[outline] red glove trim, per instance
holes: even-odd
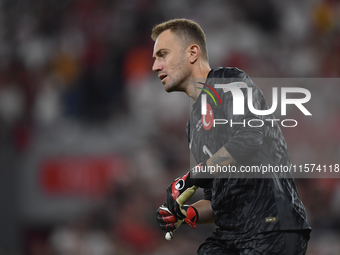
[[[196,224],[198,221],[198,213],[196,209],[197,208],[195,208],[191,206],[190,205],[187,211],[187,217],[185,218],[185,222],[193,228],[196,228]]]

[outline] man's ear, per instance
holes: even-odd
[[[192,44],[189,48],[190,55],[189,60],[191,64],[195,63],[197,60],[200,54],[200,47],[196,44]]]

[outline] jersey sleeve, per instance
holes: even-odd
[[[186,125],[186,135],[188,143],[189,145],[190,143],[190,118],[189,118]]]
[[[205,200],[210,200],[211,202],[212,197],[212,193],[211,188],[204,188],[203,193],[204,191],[204,196]]]

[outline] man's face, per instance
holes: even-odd
[[[166,30],[160,34],[155,42],[154,46],[154,50],[153,54],[154,62],[152,69],[153,71],[158,73],[158,76],[163,84],[165,89],[167,92],[176,91],[185,91],[185,87],[188,82],[190,74],[190,64],[189,60],[190,54],[183,45],[183,44],[179,38],[168,30]]]

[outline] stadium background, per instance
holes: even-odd
[[[244,70],[252,77],[312,77],[327,78],[340,76],[340,2],[335,0],[281,1],[277,0],[203,1],[198,0],[172,1],[159,0],[125,1],[92,0],[64,1],[1,0],[0,5],[0,249],[0,254],[57,255],[152,254],[192,254],[212,229],[212,226],[200,226],[195,231],[184,225],[176,234],[172,242],[165,241],[155,221],[155,211],[165,198],[164,188],[176,177],[188,171],[189,153],[185,135],[185,126],[189,112],[190,99],[179,93],[167,94],[156,75],[151,72],[153,43],[149,36],[152,25],[171,18],[184,17],[196,20],[206,32],[211,66],[235,66]],[[339,91],[321,85],[311,90],[313,101],[312,110],[313,120],[300,119],[297,128],[283,128],[293,164],[311,163],[324,164],[340,163],[340,114]],[[340,254],[340,179],[296,179],[298,189],[307,210],[309,222],[313,229],[307,255],[326,255]]]

